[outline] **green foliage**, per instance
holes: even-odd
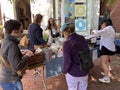
[[[107,0],[107,3],[106,5],[109,6],[113,4],[116,0]],[[106,0],[100,0],[101,2],[105,2]]]
[[[59,0],[60,3],[62,0]]]
[[[7,0],[11,3],[13,3],[13,2],[15,3],[20,0]]]
[[[109,6],[115,2],[115,0],[108,0],[107,5],[108,6]]]
[[[13,3],[15,3],[19,1],[20,0],[7,0],[11,3],[15,2]],[[29,2],[35,2],[37,0],[26,0]]]
[[[43,33],[43,39],[46,41],[48,41],[49,35],[45,33]]]
[[[0,25],[0,31],[4,28],[2,27],[4,26]]]

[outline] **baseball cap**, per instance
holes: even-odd
[[[69,27],[71,27],[69,26],[76,23],[73,22],[66,22],[68,23],[64,23],[61,27],[60,30],[63,31]]]
[[[60,29],[62,31],[63,31],[70,26],[68,25],[70,24],[66,23],[65,24],[64,23]]]

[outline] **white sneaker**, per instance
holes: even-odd
[[[102,77],[104,78],[100,78],[99,81],[103,83],[110,83],[110,78],[108,78]]]
[[[105,76],[105,73],[103,72],[101,72],[101,75]]]
[[[101,75],[105,76],[105,73],[103,72],[101,72]],[[110,77],[113,75],[110,73],[109,76]]]

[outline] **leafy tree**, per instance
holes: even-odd
[[[113,4],[116,0],[100,0],[102,4],[103,3],[105,2],[107,7],[108,6],[109,6]]]
[[[15,2],[15,3],[20,0],[7,0],[11,3]],[[29,2],[35,2],[37,0],[26,0]]]
[[[117,0],[100,0],[100,14],[102,14],[102,15],[106,13],[106,11],[110,11],[109,7],[114,4],[114,2]]]

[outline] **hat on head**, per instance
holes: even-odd
[[[68,28],[70,24],[74,24],[74,22],[66,22],[68,23],[64,23],[61,27],[60,30],[63,31],[67,28]]]
[[[63,31],[67,28],[69,27],[69,23],[66,23],[62,25],[60,29],[62,31]]]

